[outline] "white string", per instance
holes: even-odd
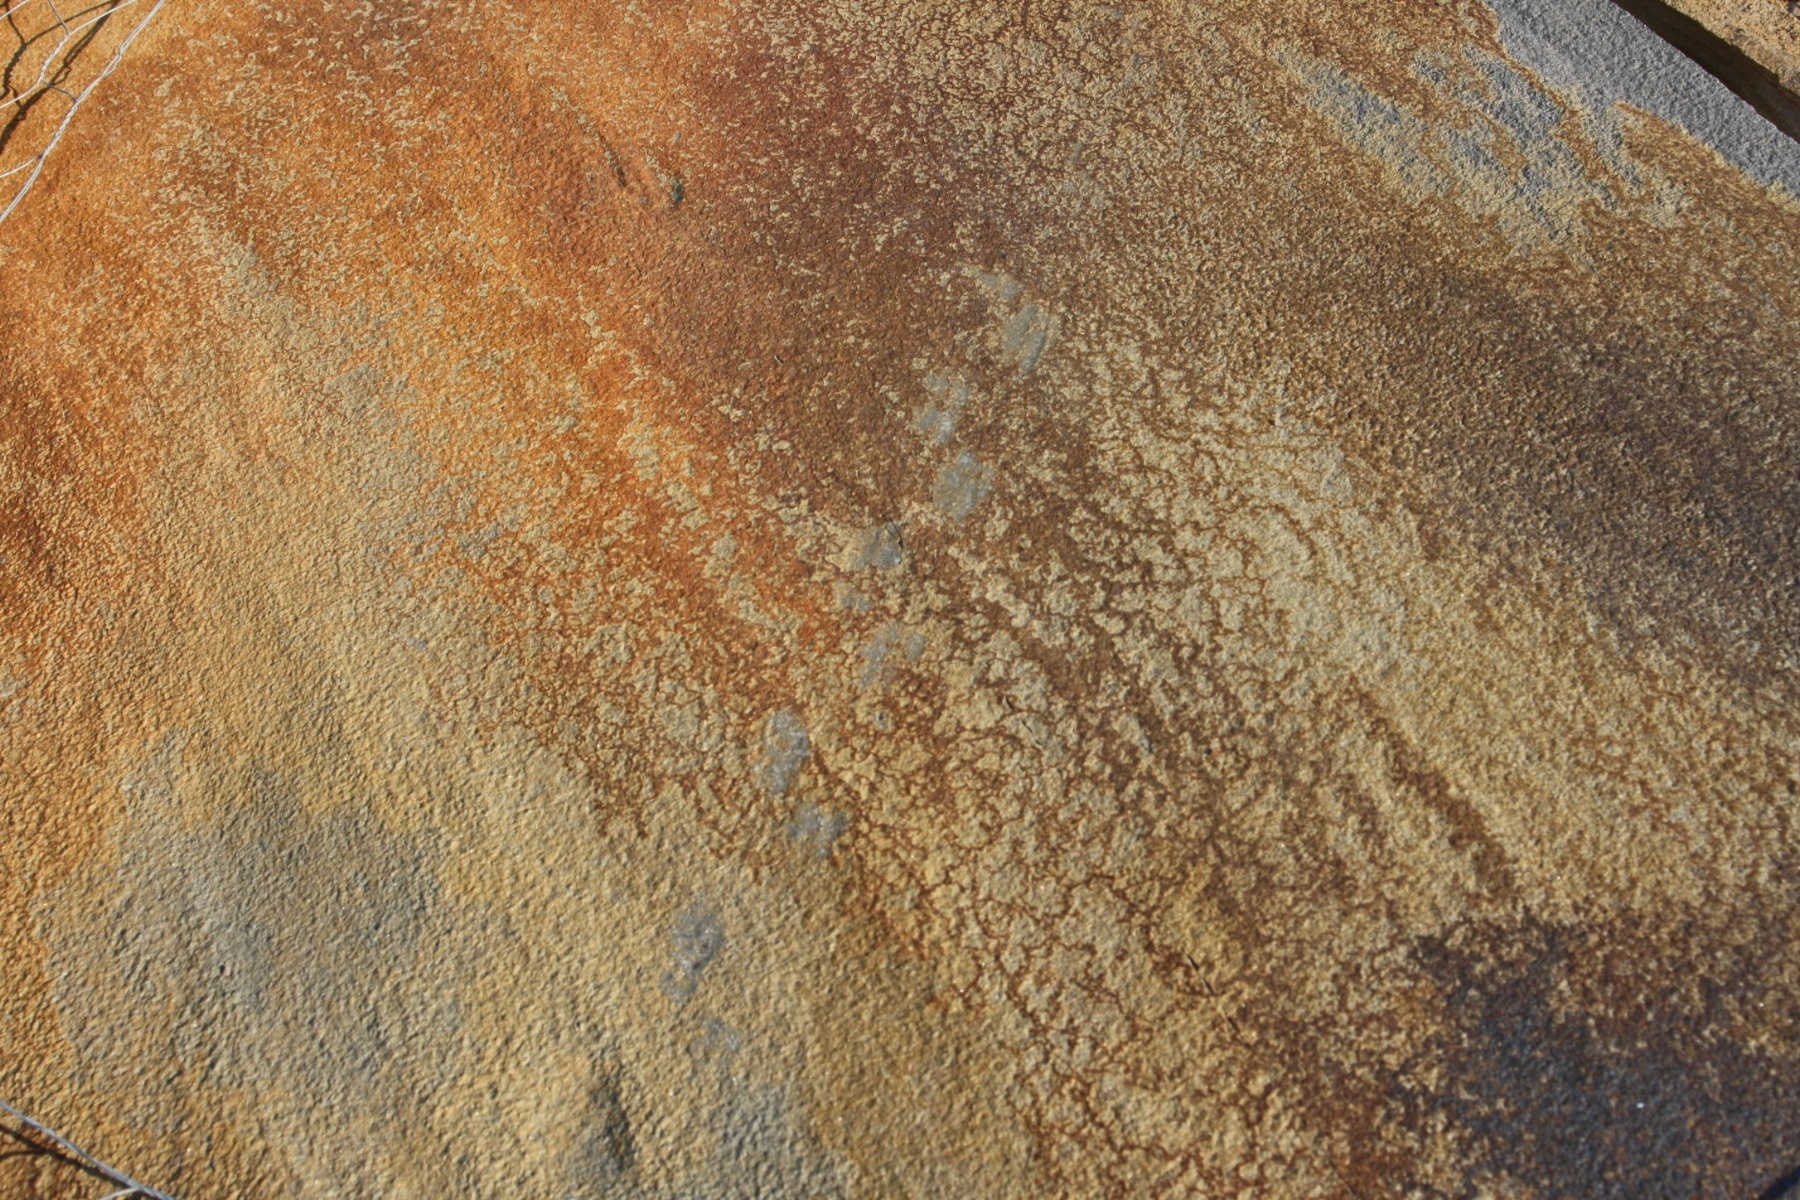
[[[126,1197],[140,1196],[148,1200],[174,1200],[172,1196],[137,1182],[129,1176],[103,1162],[59,1134],[27,1115],[4,1100],[0,1100],[0,1108],[27,1127],[53,1142],[60,1148],[115,1184],[121,1185],[121,1190],[111,1193],[101,1200],[122,1200]]]
[[[60,37],[41,63],[32,84],[0,102],[0,113],[23,105],[47,91],[55,91],[67,98],[69,104],[45,145],[24,162],[0,170],[0,180],[25,172],[26,177],[0,212],[0,222],[4,221],[31,191],[47,159],[63,137],[78,110],[102,80],[117,68],[130,46],[155,17],[167,0],[153,0],[139,22],[125,35],[103,67],[78,93],[72,93],[51,80],[53,75],[67,65],[64,51],[86,32],[120,12],[145,0],[109,0],[78,13],[73,24],[63,17],[52,0],[43,0],[49,9]],[[9,20],[37,0],[19,0],[0,13],[0,18]],[[25,42],[39,40],[36,34]]]

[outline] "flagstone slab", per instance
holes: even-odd
[[[340,4],[169,5],[79,118],[0,238],[0,763],[2,1096],[137,1178],[179,1196],[1754,1196],[1800,1165],[1800,274],[1800,147],[1608,0],[1152,4],[915,0]],[[0,1157],[0,1193],[103,1195],[65,1162]]]

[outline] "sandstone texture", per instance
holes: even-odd
[[[1697,21],[1774,73],[1789,91],[1800,92],[1800,5],[1790,0],[1669,0],[1674,8]]]
[[[172,1],[84,109],[0,238],[0,1015],[0,1096],[180,1200],[238,1197],[1749,1197],[1778,1186],[1800,1153],[1800,147],[1608,1],[623,0]],[[98,1197],[109,1185],[49,1154],[0,1154],[0,1197]]]

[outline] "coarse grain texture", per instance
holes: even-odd
[[[1800,7],[1791,0],[1666,0],[1672,7],[1695,20],[1772,73],[1790,93],[1800,93]]]
[[[272,1],[167,7],[0,235],[0,820],[5,821],[1,1093],[134,1175],[181,1196],[1748,1196],[1800,1165],[1800,336],[1800,153],[1701,71],[1593,5],[1350,0],[1338,4],[739,0],[644,3]],[[0,1192],[86,1197],[94,1182],[47,1158],[0,1158]]]

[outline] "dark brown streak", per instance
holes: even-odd
[[[1776,74],[1699,22],[1662,0],[1613,0],[1617,5],[1734,92],[1790,138],[1800,141],[1800,98],[1783,86]]]
[[[1790,1200],[1800,1193],[1800,1167],[1796,1167],[1780,1178],[1759,1194],[1756,1200]]]

